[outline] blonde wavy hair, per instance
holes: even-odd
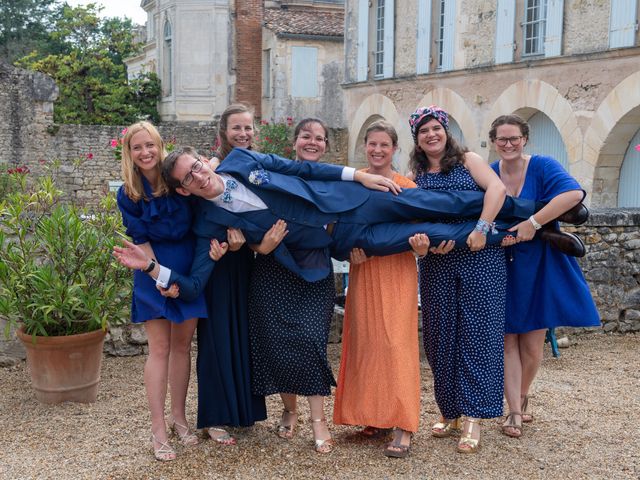
[[[159,155],[159,160],[155,168],[158,174],[158,183],[152,193],[153,197],[157,197],[169,194],[169,189],[164,180],[161,174],[162,168],[162,163],[167,155],[164,142],[155,126],[150,123],[145,121],[141,121],[129,126],[123,140],[121,171],[125,193],[132,201],[136,202],[143,199],[148,200],[145,194],[140,173],[138,168],[134,163],[131,156],[131,148],[130,143],[133,136],[142,131],[148,132],[158,149]]]

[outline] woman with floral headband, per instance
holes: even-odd
[[[493,228],[493,222],[505,198],[506,189],[498,177],[480,156],[459,146],[450,134],[448,113],[436,106],[418,108],[410,117],[409,122],[415,145],[410,157],[410,167],[419,188],[438,190],[481,190],[485,192],[484,206],[475,229],[466,240],[466,248],[453,249],[452,241],[432,248],[445,255],[428,255],[419,261],[424,347],[433,373],[435,397],[442,417],[432,428],[432,434],[437,437],[448,437],[462,428],[462,434],[456,449],[463,454],[476,452],[480,442],[480,419],[502,416],[503,398],[503,337],[505,317],[506,263],[504,253],[499,246],[486,246],[486,236]],[[468,221],[468,218],[448,222]]]

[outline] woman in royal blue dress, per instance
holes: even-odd
[[[193,257],[194,239],[190,234],[191,212],[187,198],[177,195],[171,195],[161,176],[160,164],[166,154],[163,141],[155,127],[146,121],[129,126],[123,139],[122,154],[122,176],[124,182],[117,193],[117,200],[128,235],[154,259],[144,271],[135,271],[131,314],[133,323],[143,323],[148,341],[149,352],[144,371],[144,382],[151,415],[152,443],[155,458],[161,461],[175,460],[177,454],[168,442],[164,411],[168,383],[171,395],[171,413],[168,424],[184,446],[196,445],[199,441],[188,426],[185,414],[185,404],[190,375],[190,347],[198,317],[206,317],[206,309],[202,295],[192,302],[166,298],[158,291],[154,280],[148,274],[156,268],[156,261],[178,271],[189,272]]]
[[[516,243],[507,250],[507,268],[508,282],[505,333],[505,394],[510,411],[503,425],[503,431],[507,436],[518,437],[522,435],[522,423],[534,420],[529,403],[529,390],[541,363],[546,329],[562,326],[591,327],[600,325],[600,318],[581,270],[575,258],[565,255],[534,236],[537,229],[556,218],[582,201],[586,194],[575,179],[553,158],[537,155],[526,155],[524,149],[529,137],[529,125],[518,115],[502,115],[493,121],[489,135],[500,159],[491,165],[507,188],[508,195],[547,202],[546,206],[530,218],[511,229],[516,235]]]
[[[266,408],[264,396],[251,394],[251,381],[248,314],[249,285],[254,263],[254,253],[244,242],[244,238],[237,230],[229,229],[228,236],[231,251],[218,261],[207,283],[204,293],[209,313],[208,318],[200,321],[197,328],[198,350],[197,364],[198,386],[198,428],[206,429],[210,438],[220,445],[233,445],[237,442],[224,427],[249,427],[257,421],[266,419]],[[250,107],[243,104],[232,104],[227,107],[220,117],[218,136],[220,144],[212,159],[218,165],[234,147],[251,148],[254,135],[254,116]]]

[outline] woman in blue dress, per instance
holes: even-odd
[[[198,353],[196,368],[198,379],[198,411],[197,428],[207,429],[210,438],[221,445],[233,445],[237,442],[224,427],[249,427],[257,421],[266,419],[266,408],[264,396],[251,394],[251,379],[248,316],[249,284],[254,262],[254,255],[237,230],[230,229],[228,235],[231,251],[219,260],[205,288],[205,297],[209,313],[208,318],[199,320],[197,331]],[[220,145],[212,159],[216,164],[223,161],[227,154],[235,147],[251,148],[254,135],[254,116],[250,107],[243,104],[232,104],[225,109],[220,118],[218,136]]]
[[[582,201],[585,194],[576,180],[553,158],[537,155],[526,155],[523,150],[529,137],[529,125],[518,115],[503,115],[493,121],[489,135],[500,159],[491,165],[512,196],[548,202],[546,206],[530,218],[511,229],[516,235],[516,244],[507,250],[507,272],[508,278],[507,309],[505,329],[505,394],[510,411],[503,426],[503,431],[507,436],[518,437],[522,435],[522,422],[532,422],[528,393],[541,363],[546,329],[562,326],[591,327],[600,325],[600,319],[585,279],[575,258],[561,253],[534,236],[537,229],[556,218]]]
[[[171,413],[168,424],[185,446],[198,444],[197,438],[189,429],[185,414],[185,405],[190,373],[190,346],[198,318],[207,316],[203,296],[192,302],[166,298],[159,292],[154,281],[148,274],[158,267],[153,260],[145,271],[134,271],[134,281],[131,318],[134,323],[144,322],[149,351],[144,370],[144,382],[151,415],[152,443],[155,458],[161,461],[169,461],[176,458],[176,453],[168,442],[164,411],[168,383],[171,394]],[[117,200],[128,235],[147,252],[148,256],[179,271],[188,272],[193,258],[194,240],[190,233],[191,212],[187,199],[178,195],[171,195],[160,174],[160,164],[166,153],[162,139],[154,126],[145,121],[129,126],[123,139],[122,158],[123,184],[118,191]]]
[[[410,167],[419,188],[442,190],[485,190],[484,207],[475,229],[467,239],[467,248],[452,249],[451,242],[432,248],[432,252],[446,255],[428,255],[419,261],[419,279],[423,320],[424,348],[433,373],[435,397],[442,417],[432,428],[432,434],[437,437],[447,437],[458,431],[460,420],[463,415],[462,435],[456,449],[462,453],[472,453],[477,450],[480,440],[479,418],[494,418],[502,415],[503,399],[503,341],[506,287],[506,269],[504,253],[499,245],[485,247],[486,237],[505,198],[505,186],[479,155],[463,150],[451,136],[448,127],[448,114],[436,106],[417,108],[409,120],[415,146],[411,154]]]

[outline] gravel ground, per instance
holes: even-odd
[[[580,337],[555,360],[545,348],[545,359],[533,392],[534,423],[526,426],[522,439],[511,439],[501,434],[496,420],[485,420],[481,448],[476,456],[455,453],[456,438],[436,439],[429,435],[428,428],[437,416],[428,365],[422,361],[422,429],[414,438],[410,456],[406,459],[388,459],[381,454],[381,441],[360,440],[354,437],[355,428],[331,426],[338,447],[329,456],[313,453],[307,406],[301,402],[302,421],[294,439],[289,442],[276,437],[272,431],[281,410],[275,396],[269,399],[269,420],[248,429],[237,429],[238,446],[222,447],[207,441],[188,450],[178,449],[179,459],[170,463],[157,462],[152,458],[149,440],[149,423],[142,380],[143,357],[117,358],[105,356],[98,402],[89,405],[69,404],[50,406],[38,404],[26,382],[25,362],[0,370],[2,393],[0,400],[0,479],[161,479],[252,478],[559,478],[563,480],[591,478],[640,479],[640,335],[615,336],[594,334]],[[195,419],[196,391],[195,384],[188,396],[188,418]],[[330,356],[336,372],[340,345],[330,345]]]

